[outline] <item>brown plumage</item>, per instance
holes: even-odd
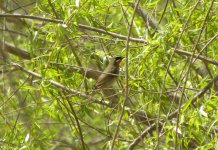
[[[93,87],[94,92],[95,90],[109,88],[114,82],[118,76],[119,74],[119,65],[122,60],[125,57],[118,56],[117,57],[113,57],[107,67],[101,75],[100,75],[95,84]]]

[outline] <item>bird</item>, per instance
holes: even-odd
[[[113,57],[110,61],[107,67],[106,68],[101,74],[96,81],[96,82],[93,87],[93,90],[92,97],[96,91],[99,90],[105,89],[111,87],[117,78],[118,78],[119,74],[120,64],[122,60],[125,57],[119,56],[115,56],[117,57]]]

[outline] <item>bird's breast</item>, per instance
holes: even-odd
[[[115,77],[118,73],[119,75],[119,67],[112,67],[111,72],[111,74],[117,74],[115,75],[114,75]]]

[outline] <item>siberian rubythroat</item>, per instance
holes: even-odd
[[[93,85],[93,90],[105,89],[110,87],[118,77],[119,75],[119,69],[120,63],[124,57],[120,56],[116,56],[118,57],[113,57],[110,61],[108,65],[101,75],[98,78],[94,86]]]

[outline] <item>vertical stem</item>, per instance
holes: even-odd
[[[137,0],[135,5],[133,13],[129,27],[128,36],[127,35],[126,49],[126,53],[125,58],[126,56],[126,62],[125,60],[126,66],[125,75],[126,81],[125,94],[125,98],[122,104],[122,108],[119,118],[117,126],[113,137],[112,144],[110,149],[113,150],[114,148],[115,141],[117,137],[119,129],[119,127],[121,123],[122,118],[124,113],[125,108],[125,104],[128,98],[129,91],[128,86],[128,78],[129,80],[128,75],[128,59],[129,45],[130,37],[132,30],[133,21],[135,16],[135,13],[139,3],[139,0]]]
[[[169,70],[170,66],[172,62],[173,57],[175,53],[175,51],[179,46],[181,38],[182,40],[182,35],[183,35],[188,25],[190,19],[194,11],[200,2],[200,0],[198,0],[195,4],[191,11],[190,12],[187,19],[182,28],[182,32],[180,34],[175,47],[173,52],[170,57],[169,62],[167,66],[166,70]],[[157,143],[155,147],[155,149],[159,149],[160,138],[159,137],[160,133],[159,132],[159,124],[160,120],[161,110],[162,101],[161,101],[163,93],[163,88],[165,84],[167,75],[167,71],[166,71],[162,85],[160,93],[159,102],[158,114],[157,123],[156,131],[157,133]],[[183,78],[181,76],[181,80],[178,85],[177,88],[178,90],[178,88],[182,83]],[[178,91],[177,89],[175,94],[176,96],[178,92]],[[175,96],[173,97],[173,101],[175,100]],[[160,128],[160,132],[162,130],[164,126],[163,126],[161,130]],[[182,76],[182,73],[181,74]]]

